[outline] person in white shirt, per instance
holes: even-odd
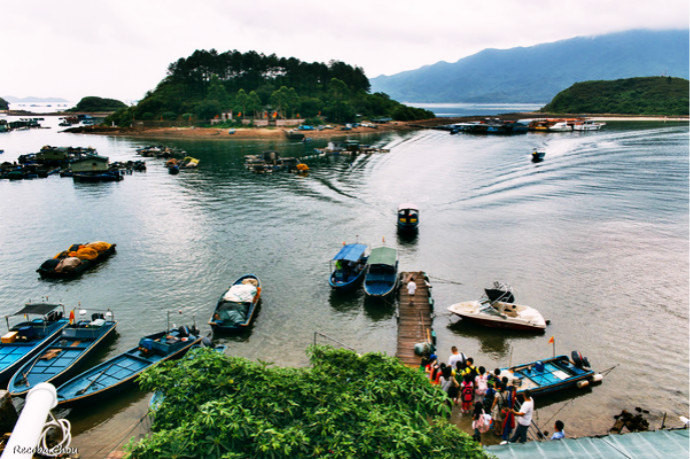
[[[412,276],[407,284],[408,295],[410,299],[410,304],[414,303],[413,302],[413,298],[415,294],[416,290],[417,287],[413,277]]]
[[[464,353],[458,352],[458,348],[455,346],[451,346],[451,354],[448,360],[448,364],[453,370],[457,370],[457,362],[461,362],[464,366],[465,360],[466,362],[466,357]]]
[[[523,392],[524,401],[520,408],[520,412],[513,410],[514,415],[518,417],[516,430],[513,436],[509,441],[513,443],[519,439],[521,443],[526,442],[527,431],[532,421],[532,417],[534,408],[534,402],[531,397],[531,393],[528,389]]]

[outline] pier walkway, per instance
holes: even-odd
[[[401,272],[400,281],[398,313],[398,333],[396,357],[406,365],[412,367],[419,367],[421,360],[421,356],[416,355],[414,351],[415,343],[432,342],[432,327],[433,301],[431,293],[431,285],[425,272],[420,271],[416,272]],[[413,297],[409,297],[407,286],[409,279],[413,277],[417,287]]]

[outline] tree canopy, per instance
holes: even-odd
[[[127,107],[127,105],[121,101],[114,99],[95,97],[97,96],[88,96],[82,98],[75,107],[68,109],[69,112],[92,112],[113,111]]]
[[[314,345],[310,350],[311,366],[306,368],[281,368],[221,354],[208,349],[193,350],[191,358],[165,363],[146,371],[140,378],[140,386],[145,390],[158,390],[165,398],[155,411],[151,434],[139,442],[129,444],[134,458],[179,457],[236,458],[245,457],[379,457],[398,458],[457,457],[478,458],[486,456],[480,445],[447,421],[450,411],[443,390],[429,383],[423,372],[408,368],[396,359],[382,354],[370,353],[360,356],[351,351]]]
[[[0,98],[0,110],[8,110],[9,108],[9,103],[5,100],[2,98]]]
[[[557,113],[657,115],[671,116],[676,115],[688,115],[689,94],[689,81],[681,78],[665,77],[642,77],[605,81],[588,81],[575,84],[555,96],[551,102],[540,110],[544,112]]]
[[[356,115],[367,117],[387,116],[395,118],[396,112],[407,119],[430,118],[434,116],[432,112],[403,105],[386,97],[369,94],[370,84],[363,70],[338,61],[331,61],[327,64],[315,62],[307,63],[293,57],[282,58],[272,54],[267,56],[253,51],[242,53],[235,50],[221,53],[211,50],[196,50],[190,57],[180,59],[169,65],[166,77],[134,107],[122,110],[108,120],[120,125],[128,124],[133,120],[181,118],[183,114],[193,114],[198,120],[203,121],[230,110],[245,116],[259,116],[263,111],[283,117],[302,117],[325,116],[329,122],[347,122],[355,120]]]

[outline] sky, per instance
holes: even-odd
[[[219,0],[182,1],[178,0],[107,0],[81,1],[29,0],[20,2],[4,2],[1,9],[3,50],[0,59],[0,96],[28,97],[60,97],[74,102],[85,96],[116,98],[130,103],[140,99],[165,76],[169,64],[200,49],[254,51],[308,61],[326,62],[336,60],[362,67],[369,78],[414,69],[441,61],[453,62],[487,48],[505,49],[520,46],[528,46],[580,36],[590,36],[633,29],[672,29],[689,28],[690,8],[687,0],[506,0],[480,1],[438,0],[427,2],[404,0],[296,0],[292,1],[270,0],[249,1]]]

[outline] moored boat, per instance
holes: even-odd
[[[502,289],[498,287],[505,284],[495,283],[493,289],[485,289],[485,295],[480,300],[457,303],[447,307],[450,312],[459,316],[464,320],[469,320],[485,326],[528,331],[544,331],[547,324],[540,312],[530,306],[515,304],[513,296],[509,289]],[[499,295],[502,290],[504,295]]]
[[[104,261],[116,252],[116,244],[112,244],[102,241],[97,241],[84,244],[74,244],[64,251],[59,253],[54,257],[45,261],[37,270],[42,278],[73,278]]]
[[[372,250],[367,260],[367,271],[364,280],[364,290],[367,295],[381,297],[385,296],[393,292],[398,285],[398,258],[396,249],[385,247],[379,247]]]
[[[573,351],[571,355],[572,359],[565,355],[561,355],[516,366],[501,369],[501,377],[506,377],[516,387],[518,394],[529,389],[532,395],[542,395],[572,388],[583,388],[602,381],[603,376],[593,371],[587,358],[583,357],[579,352]]]
[[[110,311],[104,313],[94,312],[90,320],[86,318],[86,310],[81,310],[79,319],[73,320],[73,310],[70,315],[70,324],[63,328],[60,334],[56,337],[40,352],[33,358],[25,363],[11,378],[8,385],[8,390],[12,396],[23,396],[35,385],[42,382],[49,382],[56,386],[70,377],[84,359],[106,341],[108,337],[113,335],[117,324]]]
[[[350,290],[357,286],[362,280],[366,271],[366,264],[367,258],[366,254],[367,246],[363,244],[348,244],[343,246],[339,252],[335,255],[331,261],[334,267],[329,278],[329,285],[334,289],[343,291]]]
[[[259,278],[253,274],[247,274],[236,280],[221,296],[211,317],[208,322],[214,332],[237,332],[245,329],[249,326],[253,319],[259,302],[261,297],[261,283]]]
[[[411,232],[417,231],[419,224],[419,207],[415,204],[409,203],[399,204],[397,215],[397,230]]]
[[[10,316],[6,316],[8,331],[0,340],[0,383],[7,381],[16,371],[23,364],[47,345],[70,322],[64,316],[64,306],[60,304],[35,303],[37,304],[27,304],[21,309]],[[10,318],[18,316],[24,316],[25,320],[16,323],[10,327]]]
[[[200,342],[201,338],[196,327],[189,328],[182,326],[142,337],[137,346],[81,373],[58,387],[57,392],[59,406],[69,406],[98,399],[118,393],[130,387],[134,382],[136,377],[148,368],[160,362],[181,357],[194,345]]]
[[[606,123],[600,122],[595,122],[592,120],[582,120],[573,124],[573,131],[597,131],[601,129]]]

